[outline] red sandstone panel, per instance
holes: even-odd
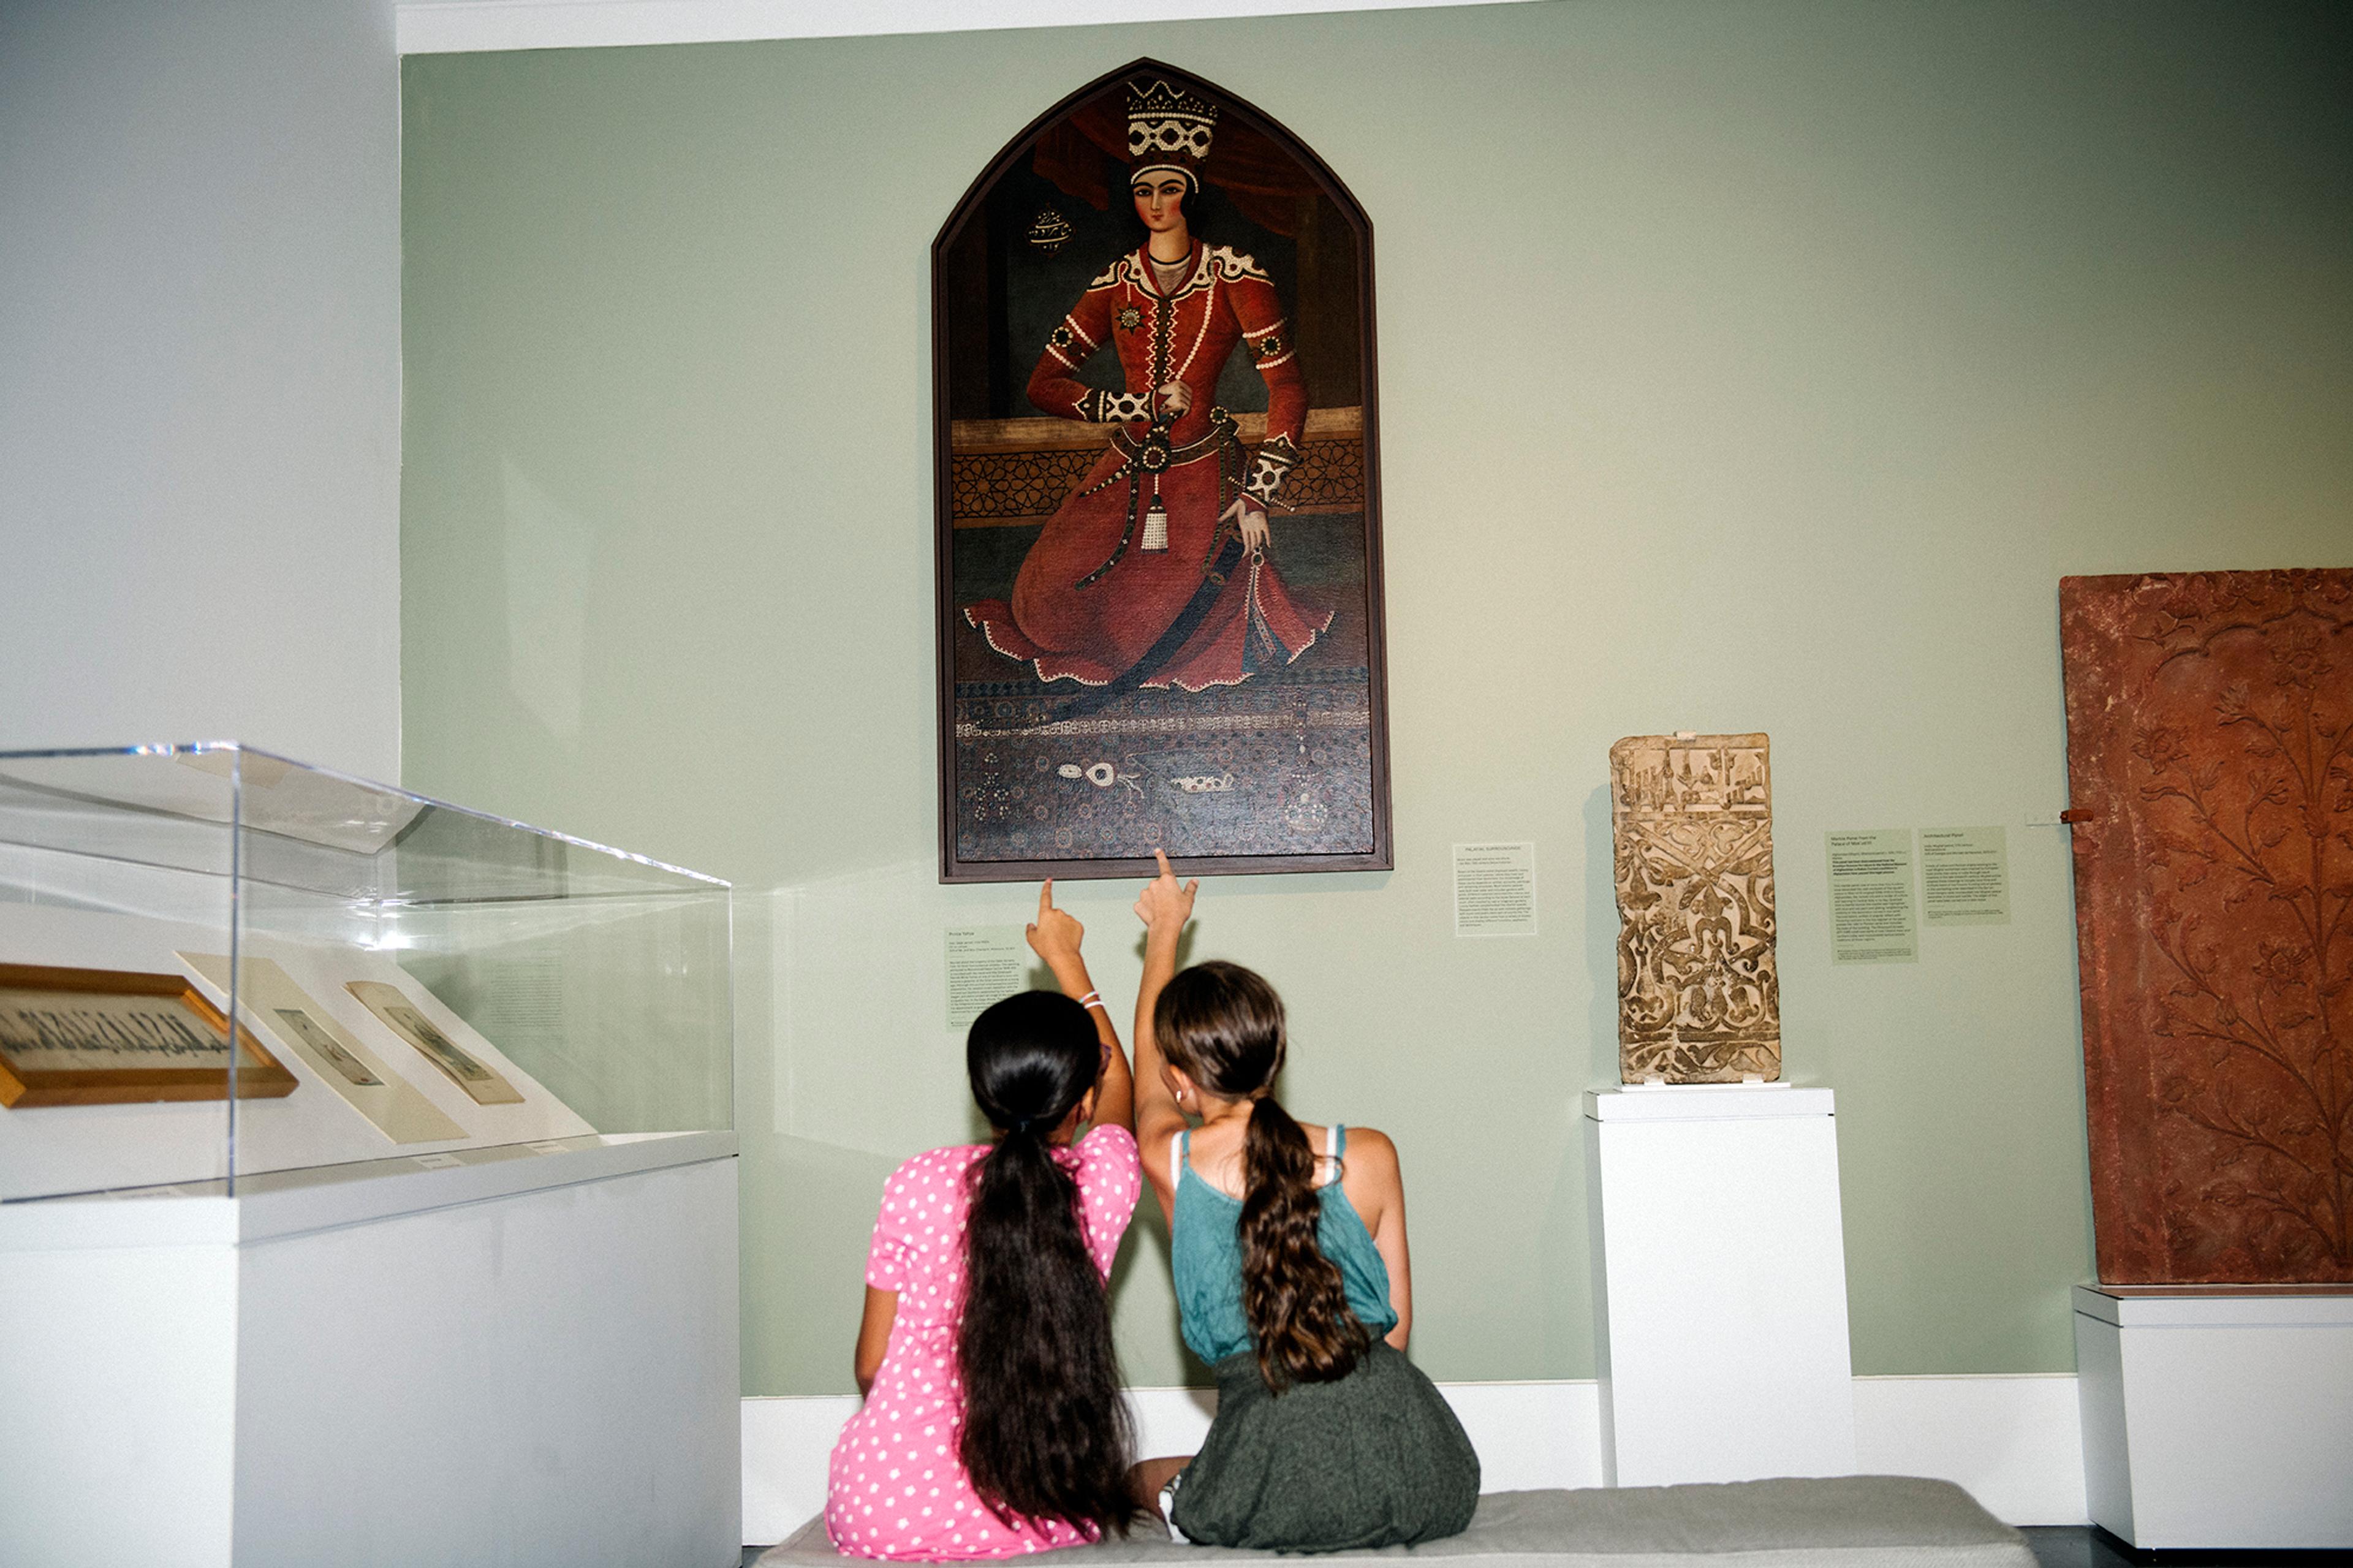
[[[2063,578],[2061,597],[2072,806],[2076,896],[2094,1219],[2100,1279],[2110,1283],[2353,1281],[2353,570]]]

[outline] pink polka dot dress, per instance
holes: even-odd
[[[906,1161],[887,1182],[870,1251],[867,1285],[899,1294],[896,1319],[871,1390],[832,1450],[826,1521],[832,1542],[846,1553],[905,1561],[949,1561],[997,1558],[1088,1542],[1093,1535],[1058,1520],[1035,1528],[1008,1526],[992,1514],[974,1491],[957,1456],[964,1405],[955,1349],[961,1308],[968,1169],[988,1152],[986,1145],[940,1148]],[[1057,1154],[1079,1189],[1081,1226],[1097,1270],[1107,1277],[1140,1194],[1141,1173],[1135,1140],[1125,1128],[1101,1125]]]

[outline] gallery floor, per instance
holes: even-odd
[[[2316,1568],[2346,1561],[2346,1554],[2333,1551],[2176,1551],[2135,1552],[2115,1539],[2087,1525],[2068,1527],[2030,1527],[2023,1530],[2041,1568],[2119,1568],[2137,1564],[2166,1568],[2223,1568],[2223,1564],[2252,1568],[2261,1564],[2278,1568]]]
[[[2339,1553],[2322,1552],[2164,1552],[2136,1555],[2089,1526],[2029,1527],[2023,1531],[2041,1568],[2135,1568],[2147,1563],[2160,1568],[2221,1568],[2225,1565],[2271,1565],[2274,1568],[2319,1568],[2322,1563],[2344,1560]],[[748,1568],[766,1548],[745,1546],[742,1563]]]

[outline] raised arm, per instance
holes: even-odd
[[[1165,1215],[1173,1220],[1174,1190],[1165,1152],[1170,1140],[1188,1124],[1161,1072],[1162,1058],[1153,1028],[1153,1016],[1159,995],[1175,973],[1178,942],[1192,910],[1199,885],[1196,879],[1178,885],[1164,850],[1155,850],[1159,875],[1144,889],[1134,908],[1146,927],[1145,952],[1136,1005],[1136,1130],[1145,1170]]]
[[[1129,1066],[1106,1006],[1095,992],[1081,952],[1085,929],[1075,917],[1053,905],[1051,879],[1042,884],[1037,921],[1027,927],[1029,943],[1049,967],[1064,994],[1088,1005],[1103,1052],[1092,1121],[1096,1125],[1118,1125],[1134,1130],[1134,1089]]]

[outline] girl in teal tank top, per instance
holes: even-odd
[[[1136,1129],[1147,1175],[1168,1219],[1183,1338],[1218,1376],[1218,1415],[1198,1455],[1144,1461],[1134,1472],[1138,1494],[1187,1540],[1233,1547],[1300,1551],[1358,1550],[1440,1539],[1467,1527],[1478,1496],[1479,1461],[1442,1395],[1402,1354],[1412,1316],[1401,1177],[1395,1145],[1375,1129],[1301,1126],[1271,1094],[1287,1051],[1282,1000],[1260,975],[1216,961],[1175,973],[1175,952],[1198,884],[1178,885],[1162,855],[1159,874],[1135,906],[1148,927],[1136,1029]]]
[[[1186,1344],[1209,1365],[1253,1348],[1241,1293],[1242,1252],[1239,1221],[1243,1204],[1189,1169],[1191,1132],[1188,1129],[1172,1142],[1170,1183],[1176,1193],[1171,1226],[1173,1273]],[[1398,1326],[1398,1313],[1392,1305],[1388,1268],[1372,1236],[1339,1182],[1327,1180],[1314,1189],[1319,1207],[1316,1236],[1318,1251],[1339,1270],[1347,1306],[1371,1337],[1386,1336]],[[1345,1167],[1346,1128],[1329,1127],[1322,1166],[1335,1173]]]

